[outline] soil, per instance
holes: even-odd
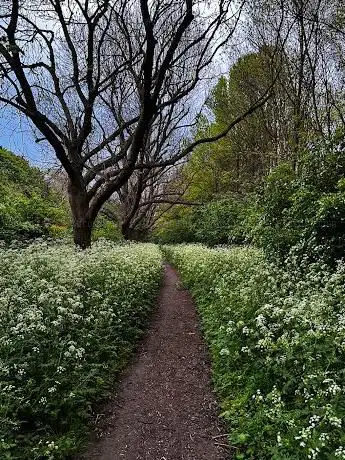
[[[197,314],[190,294],[182,288],[176,272],[167,264],[157,307],[149,331],[139,348],[134,360],[121,377],[115,393],[95,418],[95,427],[88,448],[77,460],[226,460],[232,458],[227,443],[227,436],[217,416],[218,409],[211,386],[210,369],[207,351],[199,330]]]

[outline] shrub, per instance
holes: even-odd
[[[321,258],[331,265],[336,260],[345,256],[345,234],[343,230],[345,225],[345,189],[344,185],[345,169],[345,146],[344,137],[341,132],[326,142],[321,142],[310,145],[308,150],[302,155],[295,173],[288,164],[281,164],[266,178],[260,201],[260,207],[262,215],[259,226],[254,231],[254,241],[262,247],[269,256],[278,257],[283,260],[290,250],[296,245],[300,250],[300,258],[307,254],[311,262]]]
[[[171,218],[160,227],[157,233],[159,242],[166,244],[176,244],[186,242],[201,243],[211,246],[222,245],[230,243],[234,243],[239,244],[246,240],[250,233],[252,226],[256,224],[257,215],[254,201],[250,195],[244,201],[237,198],[227,197],[212,201],[203,205],[193,207],[192,209],[174,210],[171,214]]]
[[[193,211],[191,208],[184,207],[176,205],[168,213],[163,216],[153,234],[153,240],[161,244],[178,244],[184,242],[195,242],[195,233],[192,219]]]
[[[123,238],[120,230],[118,224],[109,220],[103,216],[98,216],[95,223],[92,234],[92,240],[96,241],[102,238],[105,238],[109,240],[115,241],[119,241]]]
[[[238,200],[232,199],[223,199],[209,203],[201,208],[196,210],[195,217],[195,241],[212,246],[226,244],[231,240],[238,242],[242,240],[242,235],[237,234],[233,231],[236,224],[240,217],[241,209],[241,204]]]
[[[49,234],[53,235],[54,231],[50,232],[51,225],[62,226],[66,227],[70,226],[69,217],[66,200],[51,189],[48,186],[45,182],[43,173],[38,169],[30,166],[28,162],[22,158],[15,155],[4,149],[0,148],[0,239],[9,242],[14,239],[25,241]]]
[[[271,174],[266,177],[263,186],[259,202],[261,216],[258,227],[254,231],[254,239],[256,244],[264,248],[269,255],[280,256],[285,256],[291,247],[298,242],[300,228],[296,229],[288,214],[293,204],[293,195],[296,189],[295,181],[296,177],[294,172],[289,164],[281,164],[273,170]]]

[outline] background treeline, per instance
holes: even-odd
[[[345,182],[344,125],[340,117],[342,110],[323,105],[312,106],[313,89],[309,94],[310,99],[304,103],[303,115],[296,126],[296,102],[290,97],[285,85],[291,84],[291,78],[284,68],[275,82],[273,96],[268,102],[230,131],[226,137],[211,145],[204,145],[195,149],[188,162],[180,168],[177,184],[186,183],[185,200],[191,202],[193,206],[177,206],[165,214],[156,230],[157,239],[165,243],[198,242],[210,245],[253,243],[264,248],[269,255],[285,256],[293,246],[301,253],[314,258],[323,255],[331,259],[342,257],[344,252],[344,188]],[[195,138],[220,132],[242,105],[249,104],[273,76],[272,64],[277,57],[272,49],[266,47],[255,53],[251,53],[239,59],[227,77],[220,78],[207,102],[210,117],[201,116],[194,134]],[[325,132],[317,128],[317,121],[326,110],[329,126],[323,125]],[[306,88],[300,95],[299,106],[306,97]]]
[[[322,141],[316,142],[299,155],[295,170],[290,162],[282,162],[263,177],[254,190],[250,182],[248,191],[234,192],[230,187],[226,190],[225,178],[228,172],[220,168],[212,186],[218,187],[220,182],[225,189],[221,192],[211,191],[203,204],[187,208],[182,206],[176,207],[165,216],[161,227],[157,229],[157,239],[165,243],[198,242],[212,246],[226,244],[253,243],[264,248],[269,255],[285,256],[293,246],[301,253],[314,259],[323,256],[331,259],[343,257],[345,240],[344,234],[345,214],[345,145],[343,131],[333,136],[328,142]],[[194,200],[206,193],[210,178],[205,172],[200,176],[199,189],[190,189]]]

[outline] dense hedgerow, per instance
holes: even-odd
[[[161,274],[161,256],[158,248],[152,245],[116,246],[109,242],[98,242],[88,251],[79,251],[68,245],[50,246],[44,243],[35,244],[23,249],[0,249],[0,454],[0,459],[60,459],[75,451],[80,446],[84,433],[85,423],[90,413],[90,404],[101,397],[114,378],[114,374],[122,368],[135,341],[145,325],[159,285]]]
[[[199,309],[205,334],[210,347],[213,364],[213,374],[223,410],[223,417],[228,421],[232,445],[236,446],[237,458],[286,460],[299,459],[334,459],[345,458],[345,433],[344,429],[345,403],[345,265],[340,263],[333,273],[325,265],[301,263],[297,270],[292,258],[284,270],[267,263],[260,251],[251,248],[213,249],[193,245],[165,248],[168,257],[178,268],[186,285],[191,289]]]
[[[258,219],[252,227],[251,233],[253,242],[261,247],[270,258],[283,260],[292,248],[297,255],[297,249],[301,258],[308,256],[311,262],[322,259],[333,266],[338,259],[344,257],[345,251],[345,149],[344,132],[340,131],[330,138],[310,144],[307,150],[299,155],[297,168],[293,168],[290,163],[283,163],[271,171],[264,181],[257,202]]]

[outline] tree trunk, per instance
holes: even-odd
[[[130,228],[127,222],[123,222],[121,226],[121,232],[125,240],[129,240],[132,239],[132,233]]]
[[[70,183],[68,188],[70,205],[72,214],[73,236],[74,241],[75,245],[83,249],[85,249],[91,246],[91,235],[93,226],[93,222],[88,215],[89,211],[89,202],[87,196],[86,191],[79,187],[74,184]]]
[[[91,246],[91,240],[92,226],[87,222],[82,223],[84,224],[74,225],[73,226],[73,237],[75,245],[81,248],[81,249],[85,249]]]
[[[121,227],[121,231],[123,236],[125,240],[129,240],[141,242],[146,240],[147,232],[133,228],[129,227],[130,226],[126,223],[122,223]]]

